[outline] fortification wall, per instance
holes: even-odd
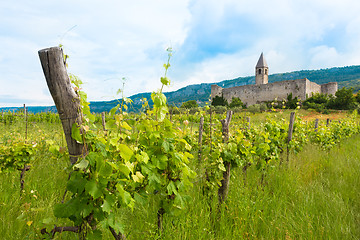
[[[216,96],[222,96],[223,88],[218,86],[219,85],[211,85],[211,100]]]
[[[307,95],[308,98],[309,96],[310,98],[313,94],[317,93],[321,93],[321,86],[315,83],[310,81],[307,78],[306,81],[306,93],[305,91],[306,96],[303,98],[301,98],[301,100],[305,100]]]
[[[271,83],[258,85],[248,85],[229,88],[224,89],[216,85],[211,85],[211,96],[212,100],[215,96],[223,96],[230,103],[233,97],[237,97],[241,99],[247,106],[267,101],[272,101],[276,99],[280,101],[287,98],[288,94],[292,93],[293,98],[296,97],[304,101],[307,97],[311,97],[314,93],[335,94],[338,89],[337,82],[333,82],[320,85],[310,81],[306,78],[304,79],[290,80]]]
[[[223,89],[222,92],[225,99],[230,103],[233,96],[234,97],[239,97],[247,106],[266,101],[271,101],[275,99],[279,100],[286,99],[287,95],[292,92],[293,97],[298,97],[305,100],[306,94],[306,83],[307,79],[299,79],[297,80],[291,80],[271,83],[259,85],[249,85],[230,88]]]
[[[338,83],[336,82],[328,82],[330,83],[322,84],[321,87],[321,92],[325,94],[330,94],[335,95],[336,91],[337,93],[338,87]]]

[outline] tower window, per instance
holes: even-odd
[[[267,69],[265,69],[265,75],[269,74],[268,73]]]
[[[258,74],[261,74],[261,69],[259,69],[258,72]]]

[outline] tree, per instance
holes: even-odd
[[[236,97],[232,97],[232,100],[229,106],[231,107],[229,108],[241,107],[245,106],[244,105],[240,98]]]
[[[347,88],[343,87],[342,89],[338,90],[335,94],[336,98],[330,101],[329,100],[328,108],[346,110],[354,109],[355,107],[355,102],[356,100],[353,94],[353,88]]]
[[[212,101],[211,105],[214,106],[228,106],[228,103],[226,99],[222,96],[215,96]]]
[[[182,103],[181,108],[185,108],[187,109],[194,108],[198,107],[198,105],[196,101],[197,100],[189,100],[189,101]]]

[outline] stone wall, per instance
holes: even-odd
[[[279,101],[285,100],[291,92],[293,97],[297,97],[302,100],[304,100],[308,97],[310,97],[315,93],[321,93],[332,94],[334,95],[337,90],[337,83],[329,83],[321,85],[312,82],[305,78],[305,79],[290,80],[258,85],[250,85],[240,86],[229,88],[224,89],[216,85],[211,85],[211,96],[212,100],[215,96],[222,96],[231,104],[232,97],[236,97],[240,98],[243,103],[247,105],[247,106],[277,99]]]
[[[222,94],[223,88],[218,86],[219,85],[211,85],[211,99],[212,99],[216,96],[222,96]]]
[[[315,83],[310,81],[307,78],[306,81],[306,89],[304,98],[301,98],[301,100],[305,100],[307,98],[305,97],[310,97],[315,93],[321,93],[321,86]]]
[[[325,94],[330,94],[335,95],[336,91],[337,93],[338,87],[338,83],[336,82],[328,82],[330,83],[322,84],[321,87],[321,92]]]
[[[224,89],[222,92],[225,99],[230,103],[233,96],[234,97],[239,97],[242,101],[244,103],[249,106],[254,104],[259,103],[266,101],[271,101],[275,99],[280,100],[286,99],[288,94],[292,93],[294,97],[298,97],[305,100],[306,94],[305,96],[306,83],[307,79],[300,79],[298,80],[294,80],[284,81],[259,85],[252,85],[242,86]]]

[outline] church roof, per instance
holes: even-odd
[[[260,57],[257,63],[256,68],[268,67],[267,63],[263,55],[263,53],[261,53]]]

